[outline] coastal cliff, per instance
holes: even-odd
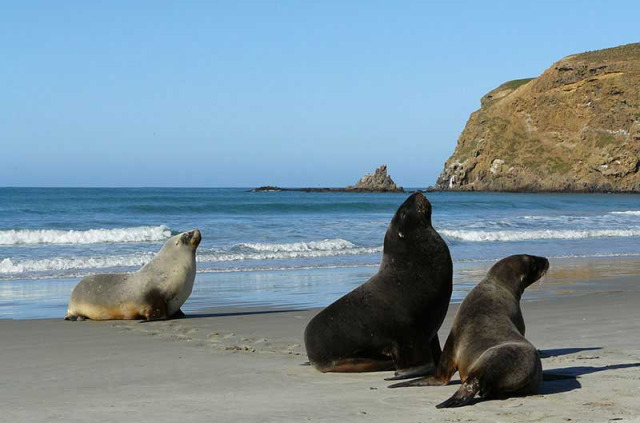
[[[448,159],[436,185],[437,190],[484,191],[520,191],[599,192],[640,192],[640,42],[612,48],[569,56],[554,64],[537,78],[516,80],[505,83],[482,97],[480,109],[472,113],[459,139],[454,154]]]

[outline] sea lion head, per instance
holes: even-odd
[[[188,232],[185,232],[175,236],[175,245],[179,246],[180,245],[185,245],[191,248],[195,251],[200,243],[202,238],[201,233],[197,228]]]
[[[384,243],[385,251],[402,251],[411,246],[420,245],[428,235],[426,229],[431,228],[431,218],[432,208],[430,203],[422,193],[416,192],[409,197],[399,208],[394,215],[385,235],[385,239]]]
[[[527,287],[541,278],[547,271],[549,267],[549,260],[543,257],[528,255],[513,255],[505,258],[499,261],[489,270],[487,277],[514,291],[521,294]]]

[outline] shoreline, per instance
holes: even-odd
[[[264,309],[295,310],[326,306],[365,281],[377,271],[378,263],[367,265],[362,264],[351,266],[254,271],[212,272],[198,272],[193,292],[182,309],[188,314],[200,314],[223,309],[255,310]],[[525,291],[524,300],[537,299],[544,300],[557,295],[570,296],[607,291],[610,278],[640,275],[640,255],[622,256],[550,258],[551,266],[549,272],[542,280]],[[71,291],[81,277],[32,280],[10,280],[0,281],[0,318],[21,320],[54,318],[64,315]],[[454,280],[452,304],[458,304],[472,287],[483,278],[487,271],[498,259],[454,262]]]
[[[248,422],[263,421],[375,422],[382,421],[411,422],[431,420],[492,422],[499,421],[638,421],[640,410],[636,395],[640,373],[640,339],[636,336],[640,319],[640,287],[637,276],[615,276],[607,282],[607,291],[521,302],[529,340],[544,353],[543,370],[570,376],[566,379],[544,383],[540,395],[480,402],[460,409],[438,410],[434,406],[455,392],[457,375],[449,386],[396,389],[387,389],[390,372],[355,374],[323,374],[302,363],[306,362],[303,339],[304,326],[320,309],[294,310],[218,308],[177,320],[142,323],[135,321],[69,322],[58,319],[26,320],[0,320],[0,327],[5,339],[0,350],[0,368],[4,383],[0,385],[0,407],[9,422],[113,420],[123,419],[195,422],[204,420]],[[438,336],[443,344],[457,306],[451,305]],[[544,283],[540,289],[554,289]]]

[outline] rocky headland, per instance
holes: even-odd
[[[374,173],[365,175],[353,186],[348,186],[344,188],[282,188],[275,186],[263,186],[252,190],[252,192],[290,191],[309,192],[347,192],[370,193],[378,193],[382,192],[387,193],[401,193],[405,192],[403,188],[398,186],[387,173],[387,165],[385,164],[376,169]]]
[[[459,139],[454,153],[448,160],[436,184],[436,190],[481,191],[640,192],[640,42],[607,49],[568,56],[554,64],[537,78],[515,80],[503,84],[482,97],[480,109],[472,113]]]

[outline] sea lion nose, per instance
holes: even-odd
[[[202,238],[201,233],[197,228],[189,233],[191,240],[191,244],[195,246],[197,246],[200,242]]]

